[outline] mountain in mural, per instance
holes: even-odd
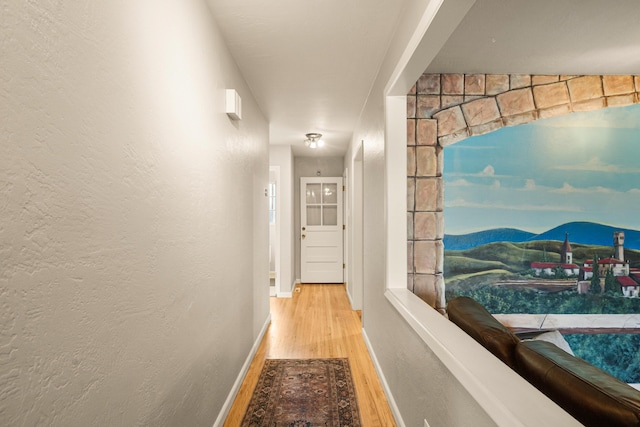
[[[532,240],[554,240],[563,241],[565,237],[565,233],[569,233],[569,239],[571,243],[589,244],[594,245],[609,246],[613,246],[613,232],[622,230],[625,234],[625,242],[624,246],[631,249],[640,249],[640,231],[616,227],[608,226],[596,223],[586,222],[570,222],[557,227],[535,236]]]
[[[516,229],[506,228],[493,229],[461,235],[444,235],[444,245],[446,250],[466,250],[482,245],[495,242],[512,242],[517,243],[529,241],[546,240],[564,241],[565,233],[569,233],[569,239],[571,243],[607,246],[613,246],[613,231],[621,231],[625,232],[625,247],[632,249],[640,249],[640,231],[610,226],[589,222],[569,222],[539,234],[532,233]]]
[[[451,235],[445,234],[444,239],[444,245],[446,250],[464,250],[473,248],[485,244],[497,242],[515,242],[513,243],[525,242],[536,236],[537,234],[517,229],[509,228],[499,228],[487,230],[460,235]]]

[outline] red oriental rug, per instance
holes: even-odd
[[[361,423],[348,358],[333,358],[331,359],[267,359],[262,370],[241,426],[247,427],[360,427]]]

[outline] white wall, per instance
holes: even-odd
[[[277,196],[280,204],[280,265],[280,296],[290,296],[295,279],[295,275],[294,236],[294,224],[293,193],[294,189],[293,156],[291,146],[270,145],[269,150],[269,165],[280,167],[280,183],[279,188],[280,192]]]
[[[348,241],[349,258],[347,267],[348,277],[345,279],[347,283],[346,288],[353,310],[362,310],[363,306],[362,298],[364,293],[363,284],[363,165],[363,148],[360,141],[355,141],[348,149],[344,159],[344,166],[348,173],[346,183],[348,190],[347,210],[349,214],[346,237]]]
[[[268,126],[227,50],[206,5],[200,0],[109,2],[82,0],[75,2],[4,2],[0,28],[0,145],[0,425],[112,426],[123,425],[213,425],[268,315],[268,245],[267,198],[263,196],[268,180]],[[236,88],[243,100],[243,121],[233,123],[223,112],[224,88]]]
[[[301,248],[300,199],[300,177],[314,177],[318,176],[327,177],[342,177],[344,170],[344,159],[341,157],[294,157],[294,236],[295,246],[294,250],[295,258],[295,268],[296,280],[299,281],[301,276],[300,254]],[[320,171],[320,175],[316,174]]]

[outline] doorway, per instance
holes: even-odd
[[[281,197],[279,196],[280,170],[280,166],[270,166],[269,171],[269,185],[268,189],[269,205],[269,270],[270,296],[277,296],[280,292],[281,277],[280,270],[280,228],[281,224],[280,217],[280,201]]]
[[[352,205],[350,223],[351,234],[350,275],[350,284],[348,289],[352,305],[353,310],[362,310],[363,306],[364,293],[363,268],[363,252],[364,248],[363,241],[364,237],[363,228],[363,196],[364,192],[363,175],[363,142],[361,142],[353,159],[353,181],[351,193],[352,201]]]
[[[301,256],[301,283],[344,283],[343,242],[343,213],[342,209],[343,195],[342,177],[306,177],[300,179]]]

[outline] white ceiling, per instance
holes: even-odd
[[[272,144],[292,145],[294,155],[344,155],[358,118],[394,30],[405,0],[208,0],[230,50],[270,124],[270,139]],[[640,5],[637,0],[478,0],[427,69],[431,72],[563,74],[640,74]],[[315,151],[303,146],[304,133],[321,132],[328,146]]]
[[[575,75],[590,74],[640,74],[640,3],[636,0],[537,0],[477,0],[426,71],[433,72],[559,74]]]
[[[208,0],[229,48],[260,106],[270,123],[270,144],[292,145],[295,156],[313,155],[341,156],[345,153],[358,118],[392,35],[398,17],[405,0]],[[303,145],[304,135],[310,132],[321,133],[326,144],[322,149],[312,150]]]

